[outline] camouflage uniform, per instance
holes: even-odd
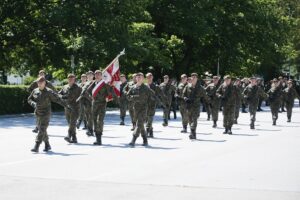
[[[124,121],[126,116],[127,107],[128,101],[126,97],[126,95],[123,90],[124,90],[124,88],[127,84],[127,82],[125,82],[121,84],[120,87],[120,117],[121,121],[120,125],[125,125]]]
[[[221,99],[223,106],[223,125],[225,129],[225,131],[224,133],[232,134],[231,129],[234,122],[235,110],[236,96],[235,91],[236,93],[235,89],[232,84],[227,85],[223,84],[217,89],[217,91],[216,92],[218,97]]]
[[[136,140],[140,134],[142,134],[141,135],[143,139],[143,144],[144,146],[148,145],[147,137],[146,132],[144,126],[147,116],[147,110],[149,102],[154,102],[155,100],[154,92],[149,87],[144,84],[142,84],[139,86],[136,85],[130,89],[127,94],[127,96],[129,100],[132,104],[134,109],[134,117],[136,120],[136,126],[133,133],[133,138],[130,144],[132,146],[134,146]]]
[[[147,113],[146,124],[146,130],[149,137],[153,137],[153,125],[152,127],[153,120],[155,113],[156,108],[158,101],[159,100],[164,106],[166,103],[166,98],[161,90],[159,86],[158,86],[154,83],[149,84],[151,85],[145,85],[147,86],[152,90],[155,96],[155,98],[150,98],[150,100],[148,103]]]
[[[89,96],[90,99],[92,99],[92,115],[95,133],[96,135],[96,140],[95,145],[102,145],[102,136],[104,123],[104,119],[106,111],[107,103],[107,97],[111,95],[112,95],[115,100],[118,99],[118,98],[114,91],[112,87],[104,82],[102,83],[104,84],[99,91],[93,98],[92,95],[92,91],[97,84],[98,84],[97,81],[93,81],[93,82],[87,91],[88,92],[84,92],[85,96]]]
[[[267,97],[267,96],[263,90],[259,87],[256,85],[252,86],[250,83],[244,90],[242,94],[245,101],[249,106],[250,118],[251,122],[250,124],[250,128],[253,129],[255,128],[254,124],[256,120],[256,113],[260,97],[266,99]]]
[[[242,103],[242,95],[243,89],[241,85],[240,86],[238,85],[234,85],[234,86],[236,93],[235,92],[236,96],[235,109],[234,122],[235,124],[239,123],[237,121],[239,117],[240,110]]]
[[[294,87],[288,87],[283,90],[284,97],[285,103],[285,105],[287,110],[287,114],[288,122],[291,122],[292,111],[294,104],[294,99],[298,96],[296,91]]]
[[[196,135],[197,121],[200,115],[200,102],[201,98],[204,98],[205,101],[209,102],[209,100],[208,96],[207,96],[204,88],[200,85],[200,81],[199,80],[195,86],[194,86],[191,84],[186,85],[186,86],[183,91],[183,97],[187,105],[187,112],[188,120],[190,127],[191,130],[190,139],[196,139]]]
[[[136,125],[136,119],[134,117],[134,113],[133,102],[128,100],[127,98],[128,102],[128,106],[129,112],[131,118],[132,124],[133,126],[131,130],[134,130]],[[127,96],[128,91],[133,87],[135,86],[135,82],[133,81],[131,81],[127,83],[123,90],[123,93]]]
[[[187,132],[188,118],[187,111],[187,107],[186,103],[183,98],[183,91],[187,84],[188,83],[182,84],[184,83],[180,83],[177,88],[176,91],[176,95],[178,100],[179,110],[182,118],[182,122],[183,130],[180,132],[185,133]]]
[[[93,136],[93,124],[92,107],[92,100],[91,96],[87,95],[82,95],[81,93],[82,98],[79,100],[81,101],[84,108],[85,117],[87,121],[87,130],[86,134],[89,136]],[[94,82],[95,81],[87,81],[83,87],[82,90],[82,92],[86,91]]]
[[[212,119],[214,124],[213,125],[214,129],[217,126],[218,116],[219,111],[220,107],[220,100],[217,96],[216,92],[218,88],[214,83],[210,83],[205,89],[207,93],[211,100],[211,102],[208,107],[212,108],[211,109]]]
[[[71,110],[65,108],[65,113],[66,117],[69,127],[68,132],[68,136],[66,137],[65,138],[66,141],[72,143],[77,143],[76,130],[76,122],[79,116],[80,105],[79,102],[76,102],[77,98],[79,97],[81,93],[81,89],[78,85],[74,83],[72,86],[66,85],[58,92],[61,96],[62,94],[62,99],[66,100],[66,101],[71,108]]]
[[[167,126],[168,124],[168,120],[171,106],[172,100],[172,98],[176,90],[176,87],[173,85],[169,83],[161,83],[159,87],[160,87],[167,100],[166,105],[163,110],[163,117],[164,121],[163,126]]]
[[[79,115],[77,123],[77,125],[76,125],[79,130],[79,126],[80,127],[82,120],[84,123],[84,129],[87,128],[87,122],[86,118],[87,119],[84,107],[84,103],[85,99],[83,98],[81,98],[79,104],[80,109],[79,110]],[[84,83],[80,83],[79,87],[82,89],[80,90],[82,90],[85,84]]]
[[[276,125],[276,121],[278,118],[278,114],[280,106],[281,108],[281,104],[282,92],[281,87],[277,86],[273,86],[267,93],[269,96],[269,101],[272,115],[273,125]]]
[[[31,150],[37,152],[40,145],[43,140],[45,143],[45,150],[43,151],[47,151],[51,149],[49,142],[49,139],[47,133],[47,129],[49,124],[51,113],[51,102],[54,102],[59,104],[67,108],[67,104],[59,97],[59,95],[52,90],[46,87],[42,90],[38,88],[34,89],[31,94],[28,98],[28,103],[35,108],[34,112],[37,120],[38,131],[38,135],[36,137],[36,144],[33,150]]]

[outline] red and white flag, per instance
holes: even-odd
[[[120,78],[120,70],[119,61],[119,57],[125,54],[125,48],[112,62],[108,65],[102,73],[102,77],[104,81],[112,87],[117,96],[120,96],[121,92],[120,91],[120,87],[121,83]],[[107,97],[108,101],[112,100],[112,95],[110,95]]]
[[[92,92],[92,96],[95,98],[97,94],[102,88],[105,84],[105,82],[106,81],[102,80],[101,81],[97,83],[95,87],[93,88]]]

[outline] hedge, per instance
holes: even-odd
[[[34,111],[32,107],[27,103],[27,99],[30,94],[26,91],[26,90],[28,86],[22,85],[0,85],[0,115],[11,114],[31,113]],[[55,111],[62,111],[63,107],[53,102],[52,106],[52,110]],[[115,107],[117,106],[113,102],[109,102],[107,107]],[[60,89],[62,87],[56,87],[56,89]]]
[[[11,114],[32,113],[34,111],[32,107],[27,103],[27,99],[30,94],[26,91],[26,90],[28,86],[22,85],[0,85],[0,115],[9,114]],[[60,111],[64,109],[61,106],[54,103],[53,105],[52,103],[52,110],[55,111]]]

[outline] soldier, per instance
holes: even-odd
[[[203,101],[203,99],[200,101],[203,103],[203,107],[202,111],[207,113],[207,121],[210,121],[212,113],[211,107],[210,103]],[[205,88],[209,87],[207,86],[210,85],[212,81],[211,78],[212,77],[206,77],[206,78],[203,83],[203,87]]]
[[[38,88],[34,89],[31,94],[28,98],[28,102],[35,110],[34,112],[36,116],[38,129],[38,134],[36,138],[36,142],[34,148],[30,150],[33,152],[38,152],[40,144],[44,141],[45,145],[45,147],[44,151],[46,152],[52,149],[50,145],[49,140],[47,133],[47,129],[48,127],[51,114],[51,102],[54,102],[59,104],[65,107],[67,107],[67,109],[71,109],[67,104],[67,103],[62,100],[54,91],[46,87],[46,79],[43,77],[39,77],[36,82],[38,84]]]
[[[128,106],[129,112],[131,119],[132,123],[132,127],[131,130],[133,131],[135,129],[136,123],[136,118],[135,120],[134,115],[133,103],[132,101],[128,101]],[[123,92],[127,97],[128,90],[129,91],[136,83],[136,76],[135,72],[132,76],[132,81],[128,82],[126,86],[124,87]]]
[[[262,90],[266,90],[264,88],[264,84],[262,79],[260,78],[257,79],[257,84],[259,88],[260,86]],[[259,102],[257,110],[259,112],[263,111],[263,109],[261,107],[263,100],[263,98],[259,98]]]
[[[79,118],[78,118],[76,126],[78,130],[80,126],[82,121],[84,122],[84,126],[83,129],[87,129],[87,123],[84,107],[84,99],[81,99],[79,104],[80,104]],[[87,81],[87,76],[86,74],[82,74],[81,77],[81,84],[80,82],[79,86],[81,89],[81,91]]]
[[[259,99],[261,97],[265,99],[267,98],[267,96],[263,90],[259,87],[257,85],[256,77],[251,77],[250,82],[250,83],[244,90],[242,94],[244,99],[249,106],[250,118],[251,121],[250,126],[251,129],[255,129],[255,124],[257,107],[258,107]]]
[[[267,93],[269,97],[269,101],[272,115],[273,125],[276,125],[276,122],[278,118],[278,115],[279,109],[281,106],[282,91],[280,86],[279,85],[280,83],[276,80],[278,79],[273,79],[271,88]]]
[[[243,78],[241,81],[242,87],[242,91],[244,91],[244,90],[249,84],[249,79],[247,78]],[[243,97],[242,99],[242,113],[248,113],[246,110],[246,109],[248,106],[246,101]]]
[[[152,73],[147,73],[146,75],[147,81],[147,85],[153,92],[155,96],[155,98],[151,98],[148,103],[147,113],[146,122],[146,126],[147,136],[153,138],[153,127],[152,125],[153,121],[153,117],[154,117],[157,104],[157,102],[159,99],[161,103],[165,106],[167,100],[159,86],[158,86],[154,83],[153,82],[153,77]]]
[[[176,87],[170,83],[168,74],[163,77],[164,79],[163,83],[159,84],[161,85],[159,86],[166,97],[167,101],[166,105],[163,109],[163,120],[164,118],[163,126],[168,126],[168,120],[170,109],[171,104],[172,100],[172,97],[176,90]]]
[[[286,108],[287,112],[287,122],[291,122],[292,111],[294,104],[294,99],[298,96],[299,99],[299,97],[295,89],[293,86],[293,81],[291,80],[290,79],[287,83],[287,88],[286,88],[283,90],[285,103]]]
[[[64,138],[67,142],[72,143],[77,143],[76,130],[76,122],[79,116],[79,112],[80,106],[79,102],[76,102],[77,98],[79,97],[81,93],[81,89],[75,82],[75,75],[73,74],[69,74],[67,78],[68,78],[68,84],[66,85],[58,92],[71,108],[72,110],[65,108],[65,114],[69,127],[68,132],[68,136]]]
[[[110,85],[106,84],[104,80],[102,78],[102,73],[100,70],[96,70],[94,74],[95,76],[95,80],[91,83],[89,87],[84,90],[83,90],[81,95],[87,96],[88,98],[92,99],[92,115],[96,137],[96,142],[95,140],[94,145],[102,145],[102,138],[104,122],[104,119],[106,111],[107,101],[108,101],[107,97],[111,95],[113,96],[114,100],[118,103],[119,103],[119,99]]]
[[[120,77],[121,84],[120,87],[120,118],[121,120],[120,125],[125,125],[125,120],[127,108],[127,102],[128,102],[125,94],[123,90],[124,90],[124,88],[127,84],[126,76],[123,74],[121,74]]]
[[[213,124],[213,128],[215,128],[217,127],[218,115],[220,107],[220,100],[217,96],[216,92],[218,88],[219,82],[219,77],[217,76],[213,76],[213,82],[206,87],[205,89],[207,93],[208,96],[210,97],[211,101],[209,105],[211,109]]]
[[[282,91],[286,88],[287,88],[287,83],[286,85],[287,79],[282,77],[283,76],[279,76],[279,86]],[[281,106],[280,105],[281,110],[278,112],[286,112],[284,108],[285,107],[285,103],[283,95],[281,97],[281,104],[280,102]]]
[[[90,96],[84,95],[81,94],[82,97],[81,100],[84,107],[85,116],[87,121],[87,133],[86,131],[87,136],[94,136],[93,131],[93,126],[92,109],[92,99]],[[88,79],[84,86],[83,85],[82,92],[87,90],[87,88],[91,86],[92,83],[93,85],[94,73],[91,71],[89,71],[85,74],[87,74],[87,79]]]
[[[227,75],[224,78],[224,83],[217,89],[216,93],[217,95],[221,100],[223,104],[223,125],[225,129],[226,130],[222,133],[225,134],[232,134],[232,130],[231,129],[234,121],[235,109],[236,94],[234,93],[236,92],[231,82],[231,77]]]
[[[28,92],[31,93],[32,93],[33,90],[39,87],[38,86],[37,80],[33,82],[32,82],[30,86],[27,89]],[[47,87],[53,90],[54,91],[56,91],[54,87],[50,81],[46,80],[46,87]],[[44,77],[45,79],[46,74],[44,70],[40,70],[38,76],[39,77]],[[38,133],[38,127],[36,124],[36,128],[32,130],[32,132],[37,133]]]
[[[145,130],[144,125],[147,115],[148,102],[154,101],[155,97],[154,96],[154,92],[148,87],[143,83],[144,79],[144,77],[143,73],[137,73],[136,78],[137,83],[127,92],[128,99],[132,102],[134,110],[134,116],[136,120],[136,125],[133,133],[133,137],[131,142],[128,144],[133,147],[135,146],[136,139],[139,137],[140,133],[143,139],[143,146],[147,146],[148,144],[147,136]]]
[[[169,121],[170,119],[170,114],[172,110],[174,118],[175,119],[177,119],[177,112],[176,114],[177,110],[177,99],[175,97],[175,90],[174,90],[171,95],[172,97],[170,109],[168,117]],[[171,86],[172,84],[175,88],[176,90],[177,84],[177,83],[175,79],[174,78],[171,82]]]
[[[236,98],[235,111],[234,120],[234,124],[237,124],[238,122],[239,114],[242,102],[242,94],[243,90],[240,79],[237,79],[234,84],[234,86],[236,93]]]
[[[191,84],[186,85],[186,86],[183,91],[183,98],[187,105],[187,111],[188,119],[191,131],[191,133],[189,136],[190,139],[196,139],[196,135],[197,121],[200,114],[200,99],[203,98],[208,102],[209,102],[209,98],[206,94],[205,89],[201,86],[199,81],[198,80],[198,74],[196,73],[192,73],[191,76]]]
[[[186,104],[183,98],[183,91],[187,84],[187,76],[186,74],[182,74],[181,77],[181,81],[176,90],[175,96],[176,96],[178,101],[179,109],[182,118],[182,122],[183,130],[182,128],[181,133],[187,133],[188,118]]]

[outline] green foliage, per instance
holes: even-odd
[[[272,77],[280,73],[282,66],[292,66],[295,71],[300,70],[300,1],[290,0],[196,0],[128,0],[84,1],[80,0],[68,1],[51,0],[39,1],[28,0],[19,2],[3,0],[0,6],[0,70],[8,71],[12,69],[23,75],[29,70],[34,77],[40,68],[44,68],[56,78],[62,80],[72,71],[70,57],[75,56],[75,72],[79,74],[104,67],[125,47],[127,55],[121,58],[122,72],[127,74],[139,71],[145,72],[150,71],[157,77],[167,73],[178,77],[181,73],[185,73],[210,71],[216,75],[218,58],[220,62],[220,71],[223,75],[228,73],[240,76],[255,74],[260,74]]]
[[[24,81],[24,85],[29,85],[37,79],[38,78],[31,76],[29,76],[25,78]]]
[[[30,94],[26,91],[27,87],[28,86],[20,85],[16,86],[4,85],[0,85],[0,115],[7,114],[11,114],[28,113],[33,112],[33,108],[27,103],[27,99],[29,95]],[[56,104],[52,104],[52,110],[57,111],[64,109],[60,106],[61,105]]]

